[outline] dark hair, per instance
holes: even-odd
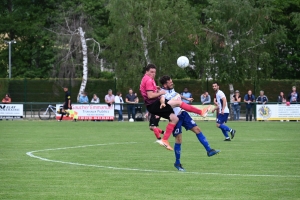
[[[219,86],[218,82],[214,81],[216,82],[211,83],[213,84],[217,84]]]
[[[153,64],[148,64],[145,68],[145,72],[150,70],[151,69],[156,69],[156,66]]]
[[[161,84],[162,85],[166,84],[168,80],[169,81],[171,78],[172,77],[166,75],[162,76],[159,80],[159,81]]]
[[[117,96],[119,96],[121,93],[122,92],[117,92]]]
[[[9,93],[6,93],[5,96],[8,95],[6,96],[10,97]]]

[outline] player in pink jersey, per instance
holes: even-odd
[[[179,107],[189,112],[192,112],[197,114],[202,115],[202,111],[195,107],[185,103],[180,100],[169,100],[169,101],[164,98],[160,98],[165,92],[164,90],[160,90],[160,87],[157,87],[154,79],[156,75],[156,66],[153,64],[148,64],[145,68],[145,74],[141,81],[140,87],[140,91],[146,105],[148,111],[153,115],[157,115],[164,118],[170,120],[165,130],[164,136],[162,140],[161,139],[162,144],[165,148],[169,150],[173,150],[168,141],[169,138],[173,130],[179,119],[174,113],[173,108],[175,107]]]

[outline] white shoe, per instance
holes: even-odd
[[[61,122],[61,120],[56,120],[59,122]]]
[[[163,142],[161,142],[163,141],[158,139],[154,142],[160,144],[161,146],[165,146]]]

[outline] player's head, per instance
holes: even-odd
[[[64,86],[63,89],[65,92],[68,91],[68,87]]]
[[[152,78],[154,79],[156,74],[156,66],[153,64],[148,64],[145,68],[145,74],[146,74]]]
[[[212,86],[214,91],[218,92],[217,91],[219,90],[219,86],[217,82],[213,82]]]
[[[161,77],[160,80],[159,80],[162,86],[167,89],[173,89],[174,87],[173,81],[172,80],[170,76],[165,75]]]

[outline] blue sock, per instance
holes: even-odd
[[[200,142],[205,148],[208,153],[211,149],[209,144],[202,132],[198,133],[200,134],[196,134],[197,137]]]
[[[227,132],[231,130],[229,127],[223,124],[222,124],[218,127],[221,129],[227,131]]]
[[[175,164],[180,164],[180,160],[181,148],[181,144],[179,144],[175,143],[174,146],[175,159],[176,158]]]
[[[223,135],[226,137],[224,138],[229,138],[229,136],[227,132],[227,131],[221,129],[223,133]]]

